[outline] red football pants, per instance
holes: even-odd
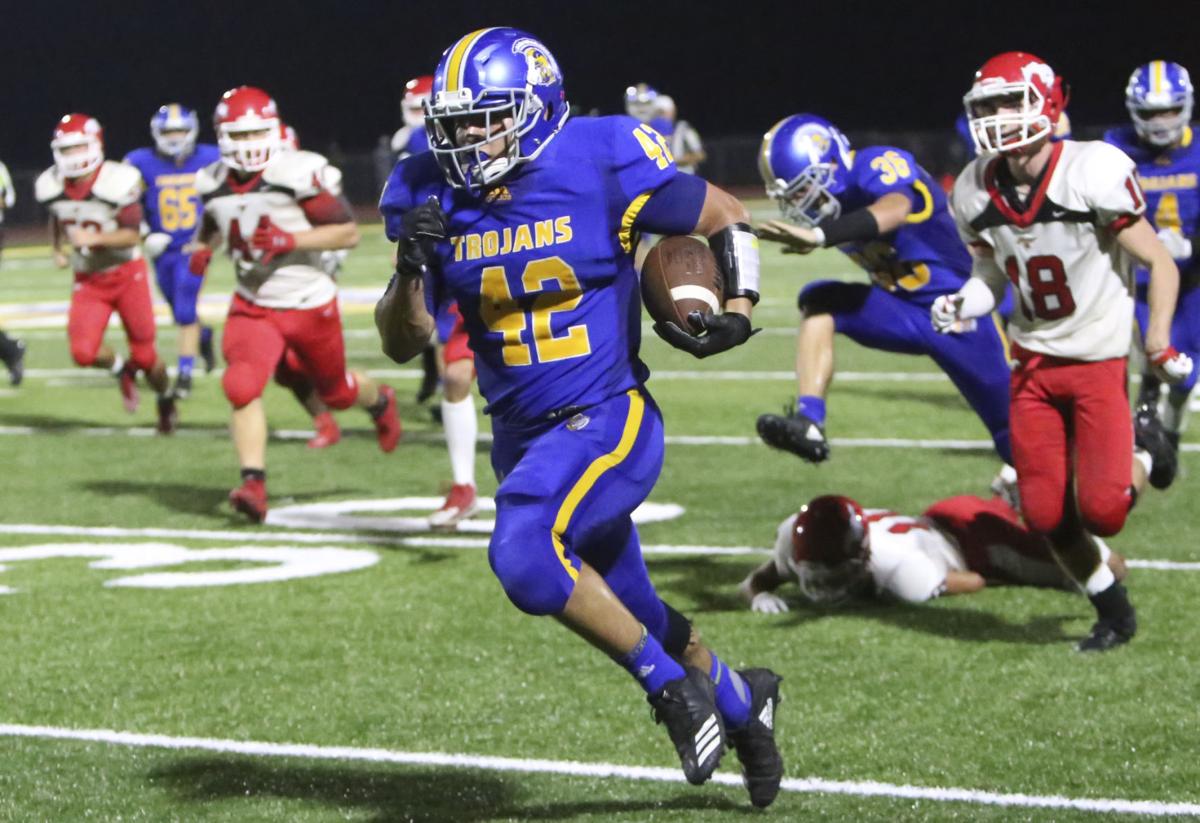
[[[223,351],[227,364],[222,382],[226,396],[235,408],[240,408],[260,397],[286,350],[290,349],[302,373],[310,378],[321,400],[333,409],[346,409],[356,401],[359,389],[357,381],[346,369],[342,327],[336,299],[313,309],[271,309],[255,305],[235,294],[223,334]]]
[[[463,360],[473,360],[473,353],[469,346],[469,341],[464,321],[456,301],[450,307],[448,311],[455,319],[452,330],[442,349],[442,356],[444,365]]]
[[[122,321],[130,349],[129,361],[138,369],[150,370],[157,361],[155,345],[155,326],[145,259],[136,259],[96,274],[76,273],[68,319],[68,334],[72,358],[79,366],[90,366],[94,362],[110,317],[115,310]]]
[[[1013,453],[1024,519],[1034,531],[1049,535],[1077,510],[1085,530],[1100,536],[1110,536],[1121,530],[1132,502],[1131,488],[1133,433],[1128,397],[1125,357],[1087,363],[1019,351],[1013,349],[1019,360],[1011,378],[1010,422]]]

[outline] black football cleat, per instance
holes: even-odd
[[[693,667],[685,666],[686,676],[667,683],[660,694],[648,697],[656,722],[665,725],[679,756],[686,779],[693,785],[700,785],[707,781],[718,766],[726,745],[724,724],[716,707],[713,683],[706,674]]]
[[[0,357],[9,374],[10,384],[15,387],[22,383],[24,374],[24,360],[26,348],[25,343],[18,339],[5,337],[3,342],[8,344],[0,353]]]
[[[761,439],[768,445],[774,448],[792,453],[811,463],[820,463],[829,458],[830,448],[822,427],[809,417],[791,409],[785,409],[786,415],[763,414],[758,418],[756,428]]]
[[[746,727],[728,731],[727,736],[741,763],[744,784],[755,807],[765,808],[771,804],[778,793],[783,775],[783,761],[775,742],[774,732],[776,711],[779,703],[779,684],[782,678],[768,669],[756,668],[737,672],[751,689],[751,717]]]
[[[1109,650],[1129,642],[1135,636],[1137,628],[1135,616],[1132,612],[1125,617],[1117,619],[1109,618],[1101,618],[1094,624],[1088,637],[1079,642],[1076,647],[1079,652],[1101,652]]]
[[[1135,410],[1134,420],[1135,443],[1137,448],[1147,451],[1152,459],[1152,466],[1149,476],[1149,482],[1154,488],[1162,490],[1167,488],[1173,483],[1178,469],[1177,440],[1174,442],[1158,417],[1154,405],[1141,405]]]
[[[176,399],[181,400],[185,400],[190,396],[193,384],[191,375],[179,375],[176,379],[172,392],[172,396]]]
[[[214,334],[210,332],[208,335],[201,333],[199,348],[199,352],[204,364],[205,372],[207,374],[211,373],[215,368],[217,364],[214,346]]]
[[[178,425],[178,412],[175,401],[175,395],[170,393],[157,396],[157,430],[159,434],[169,435],[174,433]]]

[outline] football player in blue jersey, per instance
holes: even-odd
[[[830,448],[825,435],[826,393],[833,376],[834,334],[840,333],[871,349],[931,356],[953,382],[987,427],[1000,457],[1011,465],[1008,416],[1009,380],[1005,339],[996,322],[986,319],[945,336],[935,332],[928,321],[929,307],[938,296],[955,293],[971,273],[971,260],[959,237],[942,190],[906,150],[874,145],[854,152],[845,136],[829,121],[811,114],[797,114],[780,120],[765,136],[760,155],[760,168],[768,193],[779,204],[786,221],[772,220],[758,227],[759,237],[784,244],[784,252],[808,253],[819,247],[837,247],[868,273],[871,284],[821,280],[807,284],[798,295],[802,320],[797,345],[796,369],[799,389],[795,407],[782,415],[761,415],[756,426],[764,442],[815,463],[828,459]]]
[[[526,614],[551,615],[625,667],[643,687],[659,721],[666,725],[688,780],[699,785],[710,777],[728,741],[737,751],[754,805],[768,806],[778,791],[783,765],[773,737],[779,677],[765,668],[735,672],[702,644],[688,621],[661,600],[649,579],[630,513],[648,496],[662,467],[662,415],[644,386],[649,372],[639,358],[641,306],[632,253],[639,231],[707,236],[725,276],[725,313],[690,316],[690,330],[659,322],[655,331],[671,344],[701,358],[740,345],[752,335],[749,316],[758,291],[758,252],[743,205],[726,193],[677,170],[663,136],[631,117],[570,118],[558,63],[538,39],[512,28],[489,28],[466,34],[445,52],[436,70],[433,97],[425,115],[432,151],[398,163],[380,199],[387,233],[397,244],[397,271],[375,311],[385,354],[401,362],[419,354],[434,329],[430,307],[447,293],[458,300],[493,427],[492,465],[500,481],[489,561],[509,599]]]
[[[159,290],[170,307],[178,330],[178,370],[174,391],[175,397],[184,398],[190,393],[195,360],[198,353],[202,355],[207,372],[215,366],[211,327],[200,325],[197,313],[197,303],[203,278],[188,272],[188,256],[182,249],[192,238],[200,223],[203,206],[194,186],[195,171],[220,160],[220,151],[214,144],[196,144],[200,123],[195,111],[175,103],[160,106],[151,119],[149,127],[156,146],[135,149],[124,160],[138,169],[144,179],[143,208],[150,233],[144,240],[145,253],[153,260]]]
[[[1155,60],[1137,67],[1130,77],[1125,94],[1131,125],[1107,131],[1103,139],[1123,150],[1137,165],[1138,179],[1147,201],[1146,214],[1180,269],[1180,291],[1171,327],[1171,345],[1200,363],[1200,254],[1196,244],[1200,226],[1200,146],[1195,143],[1191,120],[1194,101],[1193,86],[1186,68],[1174,62]],[[1154,460],[1149,482],[1157,488],[1167,488],[1176,474],[1179,439],[1186,417],[1189,396],[1199,376],[1195,365],[1189,377],[1170,387],[1160,420],[1158,411],[1161,382],[1148,367],[1144,369],[1135,418],[1135,432],[1138,446],[1152,453]],[[1142,266],[1137,271],[1135,310],[1143,336],[1148,322],[1148,271]]]

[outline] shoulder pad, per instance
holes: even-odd
[[[323,156],[313,152],[301,150],[299,151],[283,152],[274,157],[263,173],[263,181],[269,185],[283,188],[296,192],[297,196],[302,196],[308,193],[315,193],[314,175],[319,175],[323,167],[328,166],[328,160]]]
[[[35,181],[35,199],[41,203],[47,203],[60,197],[63,193],[63,183],[55,167],[50,167],[41,173]]]
[[[95,197],[119,206],[125,206],[139,199],[143,183],[141,172],[135,167],[129,164],[105,159],[91,191]]]

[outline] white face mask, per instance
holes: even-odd
[[[223,124],[220,128],[218,141],[224,162],[235,170],[251,173],[260,171],[266,167],[280,146],[278,120],[266,120],[251,126],[239,123],[236,129]],[[263,132],[262,136],[251,138],[235,138],[233,134],[243,134],[249,132]]]
[[[81,135],[69,135],[52,142],[51,146],[55,165],[61,176],[68,178],[74,178],[84,176],[99,167],[104,159],[102,144],[98,138]],[[85,151],[65,151],[78,146],[87,146]]]

